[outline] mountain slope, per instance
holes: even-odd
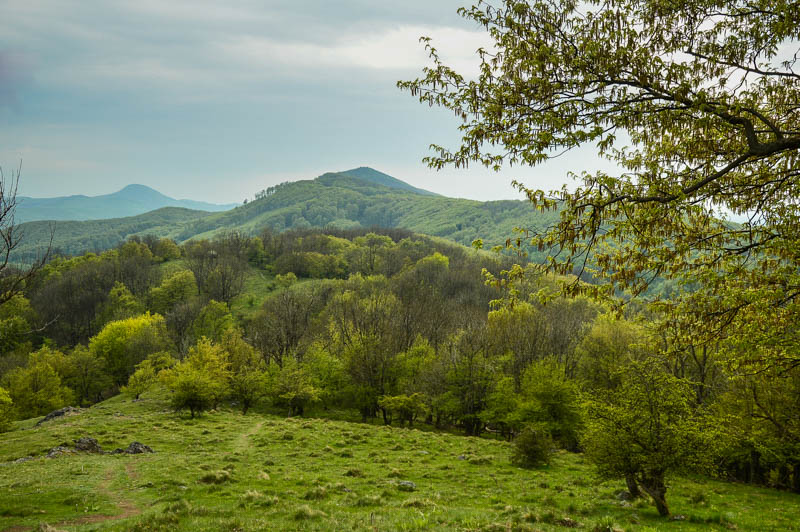
[[[54,252],[68,254],[79,254],[85,251],[100,251],[111,248],[132,235],[140,235],[151,234],[164,237],[179,230],[194,220],[208,216],[208,212],[172,207],[167,207],[136,216],[112,219],[84,221],[37,221],[20,224],[19,229],[23,237],[21,245],[16,248],[12,258],[14,262],[28,263],[37,258],[47,247],[52,231]]]
[[[176,200],[146,186],[134,184],[112,194],[96,196],[75,195],[66,197],[44,198],[19,197],[15,220],[22,223],[39,220],[89,220],[117,218],[137,215],[165,207],[178,207],[208,211],[219,211],[231,209],[236,205],[220,205],[190,200]]]
[[[423,195],[440,196],[440,195],[426,190],[417,188],[405,182],[383,173],[368,167],[360,167],[355,169],[339,172],[339,174],[344,174],[371,183],[385,186],[415,193]]]
[[[484,202],[417,193],[368,181],[345,172],[324,174],[316,179],[286,183],[272,188],[270,194],[229,211],[210,213],[180,209],[165,209],[129,218],[83,222],[55,222],[54,246],[66,253],[79,253],[87,249],[105,249],[132,235],[152,234],[181,242],[193,238],[208,238],[222,232],[235,231],[255,234],[267,226],[277,231],[313,227],[331,227],[346,228],[379,226],[404,228],[420,233],[442,237],[468,246],[475,238],[482,238],[487,246],[500,244],[513,235],[514,227],[540,228],[553,222],[557,213],[536,213],[527,202],[511,200]],[[17,256],[31,258],[49,237],[50,224],[42,222],[20,225],[27,234]]]

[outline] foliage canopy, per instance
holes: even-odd
[[[737,330],[737,339],[747,339],[754,357],[740,357],[748,365],[800,366],[793,324],[800,313],[798,258],[800,230],[800,75],[794,70],[800,37],[800,10],[796,1],[644,0],[502,0],[459,10],[461,15],[485,27],[493,41],[491,48],[478,50],[481,73],[471,80],[445,65],[428,38],[423,38],[433,63],[419,79],[398,83],[426,104],[447,107],[463,120],[461,146],[454,150],[434,145],[434,155],[426,159],[430,167],[465,166],[473,161],[498,170],[504,164],[536,165],[581,145],[591,145],[620,169],[613,176],[601,171],[579,175],[579,186],[548,193],[519,186],[539,210],[559,210],[559,220],[544,231],[533,231],[533,245],[553,250],[544,268],[558,273],[582,272],[588,268],[607,282],[600,285],[566,284],[567,292],[608,296],[625,289],[640,295],[656,277],[676,278],[694,289],[679,299],[662,303],[685,344],[709,343]],[[733,214],[744,223],[724,221]]]

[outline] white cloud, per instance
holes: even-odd
[[[220,49],[232,60],[246,65],[265,68],[278,65],[296,69],[335,68],[381,70],[418,70],[429,62],[427,54],[419,40],[421,36],[432,36],[443,58],[457,70],[465,71],[470,74],[477,72],[478,59],[475,52],[480,47],[488,47],[490,43],[485,32],[473,31],[450,27],[416,26],[387,27],[382,31],[323,44],[308,42],[288,42],[255,35],[236,37],[219,44]]]

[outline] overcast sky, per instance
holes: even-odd
[[[594,169],[600,163],[586,150],[533,169],[525,168],[494,173],[483,169],[431,171],[421,162],[432,142],[454,147],[458,144],[457,122],[446,110],[428,108],[395,87],[396,80],[417,78],[428,61],[418,37],[430,36],[446,61],[464,73],[476,70],[476,48],[487,45],[486,33],[457,15],[458,0],[405,0],[401,2],[370,0],[277,0],[240,2],[163,0],[0,0],[0,163],[6,172],[23,160],[20,194],[37,197],[108,194],[134,182],[151,186],[170,196],[223,203],[236,202],[280,181],[312,178],[326,172],[367,165],[425,189],[447,195],[483,200],[521,197],[509,184],[514,179],[545,189],[561,186],[568,170]]]

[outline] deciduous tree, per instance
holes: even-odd
[[[497,170],[506,164],[535,165],[584,145],[613,162],[619,171],[582,172],[575,187],[565,185],[560,191],[548,192],[519,186],[538,210],[558,209],[559,221],[550,227],[530,234],[534,248],[552,250],[544,269],[561,273],[580,273],[591,267],[602,284],[564,283],[565,292],[609,296],[625,290],[641,296],[656,277],[678,279],[693,289],[675,300],[661,302],[672,324],[681,323],[685,344],[699,345],[732,335],[751,344],[751,356],[738,360],[755,370],[774,365],[800,367],[797,327],[786,327],[800,319],[800,222],[800,74],[797,70],[800,12],[795,0],[776,0],[768,2],[701,0],[666,2],[659,0],[501,0],[481,2],[459,13],[485,28],[493,43],[478,52],[479,74],[471,79],[446,66],[429,38],[424,40],[433,62],[419,79],[398,83],[425,103],[451,109],[461,120],[462,144],[454,149],[436,145],[427,163],[434,168],[478,163]],[[734,214],[741,224],[724,220]]]

